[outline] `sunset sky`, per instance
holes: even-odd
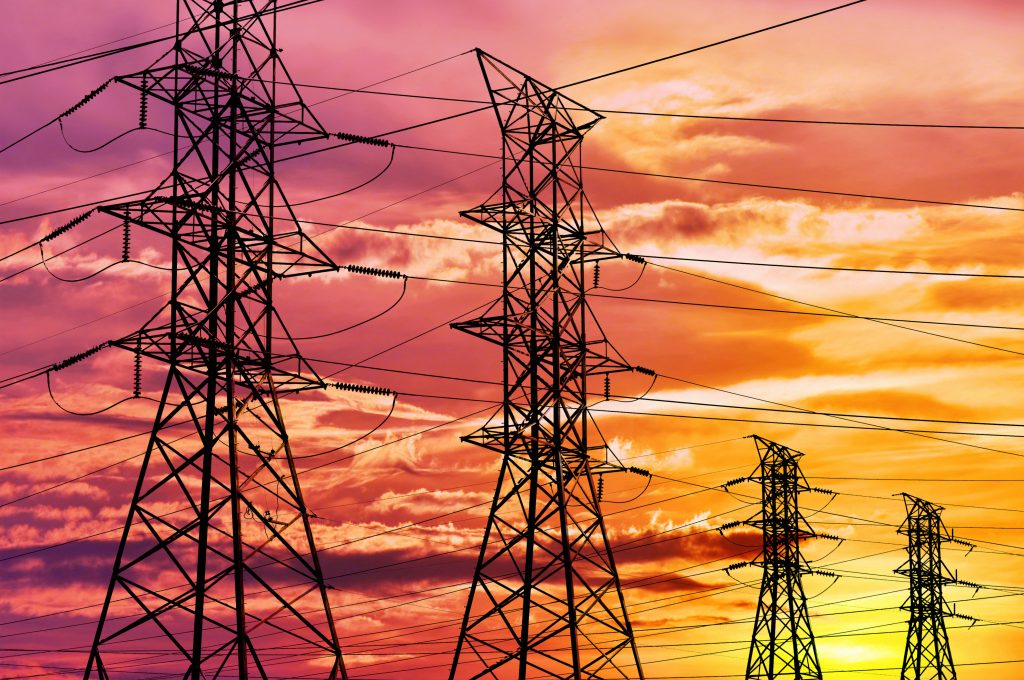
[[[954,534],[977,547],[945,546],[948,567],[982,588],[948,587],[946,597],[978,622],[947,620],[960,680],[1018,679],[1024,667],[1024,521],[1023,316],[1016,310],[1023,282],[1018,279],[754,266],[750,263],[1024,276],[1018,259],[1024,246],[1023,4],[1009,0],[869,0],[841,11],[564,90],[571,98],[598,110],[757,118],[1019,127],[1015,129],[858,126],[700,119],[609,113],[585,138],[586,191],[605,230],[621,251],[649,257],[647,267],[624,260],[605,265],[591,303],[608,336],[626,360],[675,379],[615,376],[611,401],[592,406],[601,431],[620,460],[653,472],[652,482],[624,473],[608,480],[604,510],[647,678],[743,677],[761,571],[723,568],[753,556],[759,537],[751,528],[714,529],[756,513],[757,485],[720,486],[757,466],[753,433],[803,452],[802,467],[811,484],[837,492],[801,497],[810,525],[843,541],[810,540],[803,549],[817,567],[840,575],[804,579],[823,673],[852,680],[898,676],[906,636],[905,578],[893,573],[905,560],[903,491],[940,504]],[[394,269],[412,278],[394,310],[345,334],[300,343],[321,373],[400,392],[393,415],[370,437],[301,473],[349,671],[352,678],[445,678],[497,473],[496,457],[458,440],[481,424],[500,396],[501,355],[486,343],[447,327],[498,296],[502,259],[492,232],[457,215],[485,200],[500,183],[500,170],[489,158],[398,148],[386,173],[357,191],[295,208],[309,233],[337,263]],[[585,0],[495,2],[327,0],[280,17],[278,43],[292,76],[328,131],[375,135],[471,109],[487,95],[472,48],[481,48],[552,86],[564,85],[839,5],[819,0]],[[84,664],[155,410],[152,399],[131,400],[97,417],[76,417],[58,409],[38,378],[0,391],[0,418],[7,442],[0,467],[0,678],[74,677]],[[0,261],[0,379],[43,367],[138,328],[164,301],[170,284],[163,269],[125,263],[78,284],[56,279],[39,264],[39,247]],[[24,217],[151,188],[168,173],[171,138],[154,131],[134,132],[94,153],[75,152],[53,126],[0,156],[0,257],[31,243],[83,211]],[[132,42],[173,33],[174,0],[7,0],[0,28],[0,63],[7,72],[137,34]],[[113,75],[144,69],[163,49],[156,46],[0,86],[0,148],[62,112]],[[291,332],[302,337],[346,327],[379,313],[402,295],[402,282],[341,273],[280,283],[276,300]],[[285,400],[291,444],[300,455],[335,448],[375,427],[391,408],[391,398],[334,392]],[[280,179],[292,202],[301,203],[362,184],[389,164],[388,149],[354,145],[279,166]],[[91,411],[131,395],[132,356],[108,349],[52,378],[53,395],[69,411]],[[138,95],[114,85],[64,122],[64,136],[77,148],[96,146],[137,124]],[[502,149],[493,114],[485,111],[388,137],[403,144],[489,156]],[[46,263],[61,278],[81,278],[121,258],[118,230]],[[103,221],[87,222],[44,246],[47,257],[101,233]],[[165,241],[139,238],[132,256],[158,267],[170,262]],[[143,396],[157,399],[166,368],[144,363]],[[317,89],[363,87],[376,91],[453,98],[445,101]],[[317,665],[296,661],[281,676],[308,674]],[[155,128],[168,114],[152,104]]]

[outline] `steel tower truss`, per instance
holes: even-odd
[[[800,512],[798,500],[801,493],[821,490],[810,487],[799,466],[799,460],[804,454],[754,435],[760,459],[758,469],[748,480],[761,483],[762,495],[761,511],[748,524],[762,531],[762,551],[750,564],[762,567],[763,573],[747,665],[746,676],[747,680],[820,680],[821,672],[802,582],[802,575],[815,573],[800,552],[800,541],[817,536]]]
[[[139,669],[190,679],[294,677],[295,663],[312,662],[325,679],[346,677],[322,571],[279,401],[284,394],[327,386],[290,341],[274,307],[273,282],[283,277],[337,270],[335,264],[303,233],[274,176],[277,149],[328,136],[291,83],[275,43],[277,13],[309,3],[304,0],[178,0],[175,48],[152,68],[117,80],[174,109],[173,165],[169,178],[140,200],[102,208],[134,229],[149,230],[170,239],[172,263],[170,301],[137,332],[114,344],[168,365],[160,403],[135,490],[85,672],[85,678],[138,677]]]
[[[975,621],[970,617],[950,610],[943,596],[943,586],[949,584],[976,585],[957,579],[943,562],[941,544],[950,542],[971,546],[966,542],[954,538],[945,527],[941,518],[942,507],[916,497],[903,493],[907,516],[899,530],[908,540],[908,559],[896,572],[909,578],[909,595],[902,608],[909,612],[908,631],[901,680],[957,680],[944,618],[953,617]]]
[[[463,439],[501,455],[501,467],[450,675],[454,678],[643,678],[637,650],[599,503],[594,479],[608,469],[605,445],[588,421],[588,379],[631,368],[613,353],[587,306],[585,269],[599,260],[620,257],[607,245],[601,228],[587,230],[583,217],[588,206],[581,183],[581,146],[584,135],[602,116],[480,50],[477,54],[503,137],[503,184],[483,205],[462,215],[502,234],[504,293],[483,316],[453,326],[497,345],[503,351],[503,406],[481,429]]]

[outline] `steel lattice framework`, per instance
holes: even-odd
[[[755,435],[754,439],[760,456],[759,466],[749,480],[761,483],[762,493],[761,511],[747,523],[762,530],[762,551],[751,564],[762,567],[763,573],[747,665],[746,676],[747,680],[820,680],[821,672],[801,576],[814,572],[800,552],[800,541],[817,536],[800,512],[798,500],[801,493],[818,490],[809,486],[799,466],[799,460],[804,454]]]
[[[503,348],[503,406],[481,429],[463,439],[501,455],[501,467],[450,675],[454,678],[643,678],[636,646],[599,503],[594,479],[608,469],[606,446],[588,422],[588,378],[631,368],[615,355],[594,320],[585,298],[587,266],[619,255],[607,246],[603,230],[584,227],[585,201],[581,175],[581,146],[584,135],[602,116],[480,50],[477,54],[501,130],[503,143],[503,185],[483,205],[462,215],[502,234],[504,287],[501,297],[482,317],[453,325]]]
[[[326,679],[346,676],[324,580],[279,401],[282,394],[326,387],[291,341],[274,308],[273,282],[283,277],[336,270],[334,263],[303,233],[274,176],[277,149],[328,136],[291,83],[275,43],[277,14],[308,0],[178,0],[178,37],[167,57],[143,72],[117,80],[174,109],[173,166],[169,177],[141,200],[102,208],[131,225],[169,238],[173,262],[170,301],[138,331],[115,344],[168,365],[159,407],[130,508],[84,677],[138,677],[138,666],[173,677],[200,679],[294,676],[295,661],[314,660]]]
[[[898,531],[908,538],[908,559],[896,572],[909,578],[909,595],[902,608],[909,612],[908,631],[901,680],[956,680],[956,674],[945,624],[946,617],[974,619],[950,610],[943,596],[943,585],[954,584],[975,585],[957,579],[943,562],[941,547],[943,543],[952,542],[971,545],[953,537],[945,527],[941,518],[942,507],[908,494],[903,493],[907,516]]]

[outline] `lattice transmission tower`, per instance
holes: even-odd
[[[977,587],[977,584],[961,580],[950,571],[943,561],[941,547],[943,543],[955,543],[973,548],[972,544],[954,537],[946,528],[941,517],[942,507],[908,494],[902,493],[908,515],[898,531],[908,538],[908,560],[895,572],[909,578],[909,595],[902,608],[909,613],[908,630],[901,680],[956,680],[956,673],[945,623],[947,617],[976,621],[973,617],[958,613],[950,609],[943,596],[944,585],[956,584]]]
[[[86,667],[85,678],[139,677],[140,672],[195,679],[295,677],[295,663],[312,662],[302,677],[346,678],[326,587],[279,400],[284,394],[327,387],[290,339],[274,306],[274,280],[338,269],[302,231],[276,180],[275,158],[281,148],[329,136],[293,86],[275,42],[277,13],[309,3],[304,0],[177,0],[177,39],[168,55],[143,72],[116,79],[173,111],[173,165],[169,176],[142,199],[101,208],[125,222],[126,229],[141,229],[169,238],[173,266],[169,302],[137,332],[112,344],[167,365],[166,379]]]
[[[809,485],[800,468],[799,461],[804,454],[753,434],[759,455],[759,464],[753,475],[728,482],[726,487],[749,480],[761,484],[761,509],[754,517],[744,523],[761,531],[762,545],[758,556],[752,561],[730,565],[729,570],[745,566],[760,566],[763,571],[745,677],[749,680],[821,680],[821,672],[802,579],[803,575],[816,574],[836,578],[836,574],[812,568],[801,552],[800,542],[812,538],[838,539],[834,536],[815,532],[804,518],[799,505],[799,496],[807,492],[832,493]]]
[[[631,369],[611,348],[595,322],[585,297],[588,265],[621,256],[608,246],[602,229],[584,225],[588,205],[582,187],[581,146],[584,135],[601,116],[494,57],[476,51],[502,134],[503,184],[483,205],[461,214],[503,235],[503,294],[482,316],[453,326],[497,345],[503,352],[503,405],[480,430],[463,439],[501,455],[500,472],[449,677],[454,678],[643,678],[640,663],[601,509],[596,477],[617,467],[608,462],[605,444],[589,421],[588,386],[593,377]]]

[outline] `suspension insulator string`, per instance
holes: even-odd
[[[141,82],[139,113],[139,123],[138,127],[141,129],[147,129],[148,125],[148,74],[143,74]]]
[[[130,258],[130,224],[128,219],[126,216],[123,223],[123,227],[122,262],[128,262]]]
[[[137,339],[134,356],[133,393],[133,397],[137,398],[141,397],[142,389],[142,385],[141,362],[142,358],[141,347],[141,337]]]

